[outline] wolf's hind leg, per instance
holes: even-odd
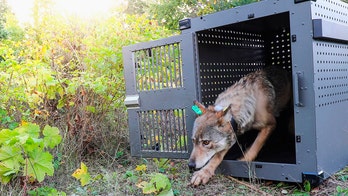
[[[268,137],[269,137],[273,130],[275,126],[276,125],[270,125],[261,129],[252,145],[251,146],[240,160],[243,161],[251,162],[251,161],[255,160],[258,155],[258,154],[264,145]]]

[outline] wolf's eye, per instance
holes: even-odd
[[[208,140],[203,140],[202,142],[203,146],[204,144],[205,146],[210,144],[210,141]]]

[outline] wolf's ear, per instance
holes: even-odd
[[[219,118],[220,118],[226,115],[230,109],[231,107],[231,105],[229,105],[229,106],[216,112],[216,116]]]
[[[201,112],[201,114],[202,114],[206,113],[206,109],[204,105],[195,100],[193,103],[194,103],[194,105],[198,107]]]

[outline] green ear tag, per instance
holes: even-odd
[[[201,110],[197,105],[193,105],[195,106],[192,106],[192,110],[198,115],[202,115],[202,111]]]

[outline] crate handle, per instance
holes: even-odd
[[[348,26],[341,24],[324,20],[322,19],[314,19],[313,22],[313,38],[315,39],[328,40],[334,40],[342,42],[348,42],[348,36],[347,32],[348,30]]]
[[[297,73],[296,71],[294,83],[294,88],[297,92],[294,93],[294,97],[295,105],[299,107],[303,107],[304,106],[301,100],[301,95],[300,97],[301,91],[304,88],[300,87],[300,83],[301,83],[300,81],[303,76],[303,72],[298,71]]]

